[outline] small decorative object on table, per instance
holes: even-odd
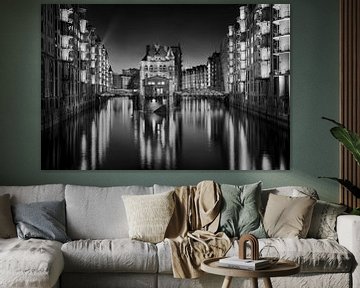
[[[258,260],[259,258],[259,245],[258,240],[254,235],[250,234],[246,234],[242,236],[241,236],[238,242],[239,246],[239,250],[238,255],[240,259],[246,259],[246,243],[249,242],[250,242],[251,250],[251,259],[254,260]]]
[[[244,234],[240,239],[238,243],[239,245],[238,256],[236,256],[225,258],[219,260],[219,265],[225,267],[242,269],[255,270],[267,268],[271,265],[270,261],[266,259],[259,259],[259,246],[258,239],[254,236],[250,234]],[[251,252],[251,259],[247,259],[246,252],[246,242],[250,242]]]
[[[208,273],[226,276],[221,288],[229,288],[233,277],[251,278],[252,282],[254,288],[258,288],[258,278],[263,278],[264,282],[266,288],[272,288],[270,277],[276,277],[292,275],[300,272],[300,268],[299,265],[291,261],[283,260],[278,261],[274,264],[266,268],[256,269],[252,269],[237,267],[236,268],[230,267],[225,267],[221,264],[228,259],[237,258],[237,261],[253,262],[260,261],[259,256],[259,244],[257,238],[252,235],[248,234],[241,237],[239,241],[239,258],[238,256],[227,258],[213,258],[204,260],[201,265],[202,270]],[[250,241],[251,251],[251,259],[246,259],[246,242]]]

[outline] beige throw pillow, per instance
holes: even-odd
[[[270,194],[266,208],[263,221],[264,227],[269,237],[290,238],[296,237],[305,238],[307,235],[310,225],[312,214],[316,200],[310,197],[292,197]]]
[[[10,198],[9,194],[5,194],[5,195],[0,196],[0,238],[12,238],[17,236],[16,231],[15,224],[14,224],[12,215],[11,210]]]
[[[173,191],[164,193],[152,195],[126,195],[122,196],[126,212],[129,229],[129,238],[154,243],[161,242],[164,238],[165,232],[174,210],[175,204],[173,196]]]

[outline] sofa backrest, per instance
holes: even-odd
[[[155,184],[153,186],[154,194],[156,194],[168,192],[173,190],[177,187],[175,186],[171,186]]]
[[[59,201],[64,200],[65,195],[64,190],[65,192],[65,185],[61,184],[47,184],[43,185],[23,186],[0,186],[0,195],[10,194],[11,198],[10,199],[12,204],[23,203],[27,203],[47,201]]]
[[[128,238],[128,227],[125,209],[122,198],[123,195],[140,195],[153,194],[153,187],[135,186],[101,187],[70,185],[66,185],[65,190],[66,209],[67,221],[67,233],[71,239],[105,239]]]

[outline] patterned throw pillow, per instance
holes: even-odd
[[[296,197],[282,196],[273,194],[269,194],[269,197],[264,216],[264,227],[269,237],[288,238],[298,237],[301,238],[306,238],[310,225],[313,210],[316,200],[308,196],[304,197]]]
[[[222,207],[220,217],[219,231],[225,232],[230,237],[239,237],[244,234],[250,233],[259,238],[266,238],[266,234],[262,224],[260,213],[260,204],[261,182],[240,186],[224,184],[221,185],[222,198]]]
[[[13,218],[11,213],[11,209],[10,198],[9,194],[5,194],[5,195],[0,196],[0,238],[11,238],[16,237],[16,232],[15,225],[13,222]]]
[[[327,202],[318,200],[315,205],[312,217],[310,228],[308,234],[308,238],[323,239],[328,239],[337,240],[336,224],[336,220],[339,215],[343,214],[347,210],[346,206]]]
[[[151,195],[126,195],[122,196],[128,221],[129,231],[129,238],[154,243],[161,242],[164,238],[167,227],[174,211],[175,203],[173,196],[173,191]]]

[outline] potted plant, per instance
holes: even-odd
[[[360,136],[354,132],[348,129],[342,124],[332,119],[325,117],[321,118],[336,124],[336,126],[330,129],[331,134],[341,143],[342,143],[347,150],[350,151],[358,165],[360,165]],[[353,194],[356,198],[360,198],[360,188],[355,185],[347,179],[342,179],[334,177],[319,177],[322,178],[327,178],[338,182]],[[360,215],[360,207],[358,207],[353,209],[352,214]]]

